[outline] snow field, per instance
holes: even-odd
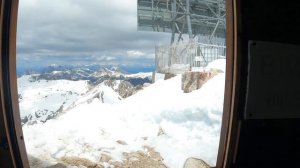
[[[120,101],[111,88],[104,88],[107,103],[102,103],[99,98],[93,98],[91,102],[80,100],[68,112],[56,119],[33,125],[24,125],[23,130],[28,154],[44,161],[44,166],[55,163],[60,158],[66,156],[75,156],[88,159],[94,162],[99,162],[102,154],[107,154],[117,161],[122,161],[124,152],[133,152],[139,150],[144,150],[143,146],[149,146],[154,148],[164,159],[164,163],[171,168],[182,168],[185,160],[189,157],[194,157],[202,159],[212,166],[214,166],[216,161],[218,148],[222,115],[225,77],[225,73],[220,73],[203,85],[201,89],[188,93],[184,93],[181,89],[181,76],[179,75],[168,80],[160,80],[132,96]],[[224,61],[219,61],[218,63],[214,62],[213,68],[220,68],[224,67]],[[121,141],[126,143],[124,144],[118,143]]]
[[[55,112],[63,105],[64,109],[69,106],[78,99],[84,94],[88,91],[88,86],[87,81],[79,81],[57,80],[45,80],[33,81],[30,75],[26,75],[18,78],[18,92],[22,97],[22,99],[19,99],[19,102],[21,117],[22,118],[29,115],[33,116],[32,120],[36,119],[35,113],[42,116],[36,120],[45,121],[47,117],[50,113]]]

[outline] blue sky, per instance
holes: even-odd
[[[43,66],[54,64],[66,65],[67,64],[89,64],[135,66],[154,66],[154,53],[155,45],[169,44],[171,35],[167,33],[147,32],[137,31],[137,0],[23,0],[19,2],[19,9],[17,39],[17,66],[20,68]]]

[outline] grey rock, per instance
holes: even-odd
[[[202,160],[200,159],[195,158],[191,157],[189,158],[185,161],[184,168],[210,168],[210,166]]]
[[[175,77],[177,75],[170,73],[166,73],[164,79],[165,80]]]
[[[126,81],[122,81],[119,85],[116,91],[117,91],[122,98],[124,98],[128,97],[132,95],[136,92],[135,87],[130,83]]]
[[[101,154],[101,156],[100,161],[103,162],[109,162],[111,160],[111,156],[110,156],[106,154]]]
[[[182,74],[182,84],[181,86],[184,93],[189,93],[202,87],[202,85],[208,81],[210,79],[216,75],[216,73],[214,72],[184,72],[186,73]]]
[[[157,136],[161,136],[166,134],[160,125],[157,135]]]
[[[46,167],[49,168],[67,168],[67,166],[63,164],[59,163],[56,164],[51,166]]]
[[[127,143],[126,142],[121,140],[117,140],[116,142],[121,145],[127,145]]]

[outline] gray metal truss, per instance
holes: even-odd
[[[138,30],[143,31],[147,31],[168,32],[172,33],[171,39],[171,43],[175,43],[175,36],[177,33],[177,41],[182,40],[182,34],[188,34],[190,39],[192,39],[198,35],[208,35],[212,38],[217,37],[225,38],[225,28],[226,22],[225,17],[226,13],[225,4],[225,0],[138,0]]]

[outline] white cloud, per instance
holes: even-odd
[[[131,58],[139,58],[146,55],[144,54],[146,53],[144,53],[140,51],[133,50],[129,50],[128,52],[127,50],[127,56]]]
[[[116,58],[111,56],[102,56],[98,57],[95,57],[95,60],[100,61],[111,61],[116,60]]]
[[[170,33],[140,32],[137,31],[137,0],[54,0],[21,0],[19,6],[17,45],[17,54],[19,59],[23,55],[33,55],[41,57],[46,56],[64,56],[82,56],[86,57],[95,55],[102,56],[108,56],[106,61],[126,60],[142,58],[149,58],[153,59],[154,47],[159,43],[168,44],[170,39]],[[100,56],[98,60],[104,61]],[[119,59],[120,56],[124,59]]]

